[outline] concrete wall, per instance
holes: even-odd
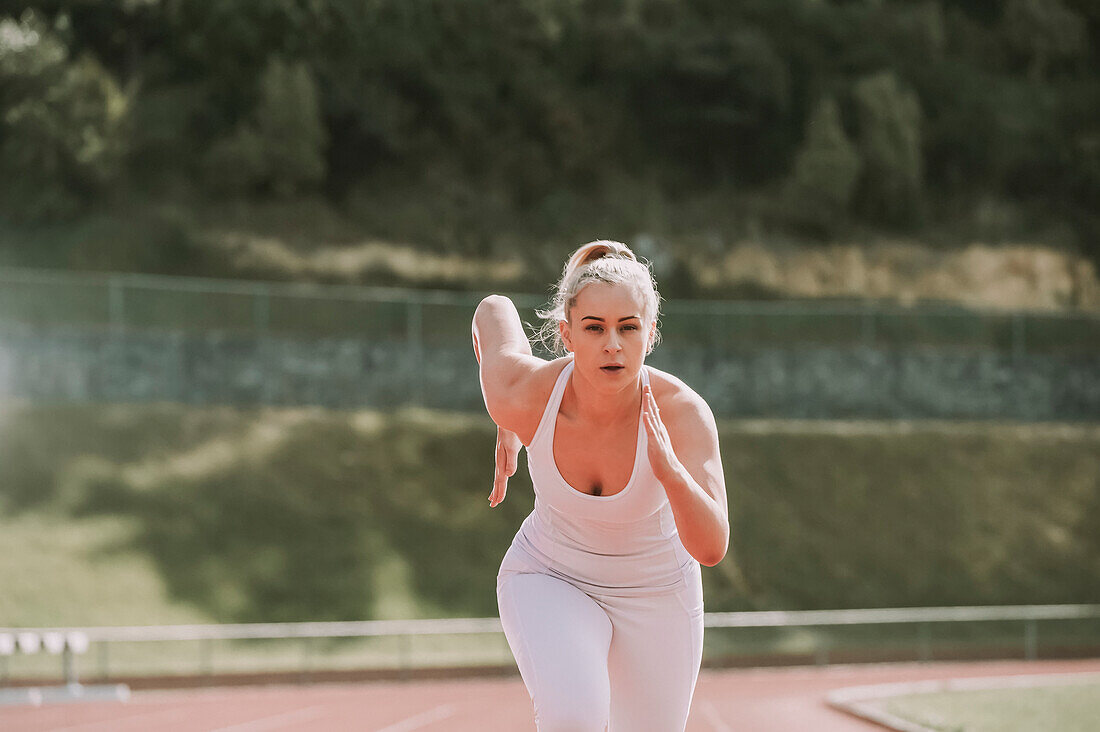
[[[413,403],[433,408],[483,410],[472,349],[464,342],[415,350],[400,342],[374,342],[346,338],[306,340],[217,333],[113,332],[98,329],[52,328],[47,330],[8,325],[0,329],[0,397],[43,402],[115,402],[170,401],[198,404],[271,405],[318,405],[337,408],[390,407]],[[713,350],[660,347],[648,363],[674,373],[702,394],[719,417],[841,418],[998,418],[1018,420],[1100,420],[1100,354],[1049,356],[925,348],[799,347]]]

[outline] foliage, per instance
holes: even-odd
[[[860,155],[845,133],[835,100],[827,97],[819,103],[807,123],[805,140],[796,157],[791,182],[791,206],[805,206],[813,217],[825,225],[842,219],[847,212],[861,169]]]
[[[918,100],[913,93],[900,87],[894,73],[882,72],[862,79],[855,85],[854,95],[859,116],[859,144],[864,165],[861,186],[861,207],[871,219],[891,224],[910,224],[920,220],[923,206],[922,192],[923,174],[920,130],[921,112]]]
[[[207,182],[213,189],[240,194],[265,186],[279,197],[286,198],[315,186],[323,179],[325,168],[323,153],[325,134],[319,114],[317,90],[308,69],[302,64],[288,65],[277,59],[272,59],[262,77],[259,103],[250,121],[240,124],[232,135],[215,143],[206,159]]]
[[[381,602],[404,596],[423,615],[489,616],[496,611],[493,584],[500,560],[532,502],[530,481],[522,468],[512,480],[506,502],[490,512],[485,501],[492,476],[493,428],[486,417],[439,412],[342,412],[313,409],[238,410],[164,405],[27,406],[4,414],[0,429],[0,523],[36,520],[72,537],[90,537],[105,522],[117,527],[86,549],[151,566],[172,603],[217,621],[334,620],[372,618]],[[708,610],[1094,602],[1100,576],[1096,529],[1100,508],[1100,435],[1094,426],[1067,425],[727,422],[719,424],[729,499],[732,538],[728,558],[703,574]],[[62,606],[77,608],[53,622],[81,624],[80,598],[66,596]],[[6,590],[28,599],[45,589],[32,581]],[[120,579],[113,562],[99,562],[112,582]],[[406,570],[398,587],[390,571],[396,565]]]
[[[1058,0],[1010,0],[1006,5],[1002,21],[1003,32],[1011,50],[1026,59],[1029,76],[1038,82],[1046,78],[1049,68],[1063,62],[1082,59],[1087,48],[1087,29],[1085,19],[1064,5]]]
[[[106,190],[154,191],[166,197],[200,190],[222,199],[276,202],[319,193],[348,212],[367,237],[387,231],[447,249],[487,253],[524,231],[537,230],[540,241],[574,237],[574,231],[625,225],[598,213],[616,205],[621,180],[644,181],[674,223],[715,189],[731,194],[708,218],[764,218],[769,227],[802,226],[806,217],[788,204],[791,178],[822,191],[826,141],[805,136],[831,98],[863,161],[848,202],[831,201],[814,217],[825,230],[845,225],[897,230],[933,221],[964,224],[983,200],[999,200],[1039,218],[1037,229],[1070,223],[1082,248],[1096,247],[1096,156],[1100,13],[1090,0],[820,2],[816,1],[518,0],[273,0],[259,4],[164,0],[97,3],[39,0],[28,20],[6,20],[4,38],[41,37],[18,52],[6,45],[0,111],[4,115],[5,169],[21,171],[20,210],[46,217],[67,213]],[[383,199],[364,205],[362,196],[399,189],[401,214]],[[434,208],[440,192],[446,197],[444,222]]]
[[[72,61],[62,37],[29,11],[20,20],[0,19],[0,179],[4,213],[15,219],[33,220],[70,215],[116,181],[125,152],[125,126],[127,99],[109,72],[92,56],[83,56]]]

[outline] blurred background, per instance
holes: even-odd
[[[261,3],[142,0],[46,2],[0,2],[0,627],[108,626],[495,616],[495,569],[533,499],[522,465],[501,508],[488,511],[494,430],[482,406],[468,328],[475,304],[489,292],[511,293],[529,323],[571,250],[597,237],[622,240],[651,261],[665,299],[664,340],[649,363],[676,373],[708,400],[719,419],[733,530],[728,559],[703,573],[708,611],[1100,603],[1100,7],[1092,0],[556,0],[271,0]],[[292,649],[224,647],[259,670],[313,662],[357,667],[417,651],[328,640]],[[821,648],[821,636],[769,629],[726,645],[763,654]],[[1051,649],[1100,646],[1097,619],[1041,633]],[[166,649],[114,654],[114,668],[165,670]],[[926,644],[993,643],[998,630],[961,627]],[[890,643],[890,630],[872,628],[828,644]],[[474,659],[486,646],[455,643],[455,659]],[[4,675],[35,672],[18,658],[2,659]],[[206,671],[216,664],[208,645],[195,662]],[[708,654],[722,651],[722,634],[708,635]],[[510,658],[500,637],[491,653]]]

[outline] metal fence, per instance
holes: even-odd
[[[347,639],[397,640],[396,648],[380,655],[375,648],[354,645],[330,657],[332,664],[346,668],[386,666],[399,674],[416,668],[453,664],[467,666],[512,664],[498,617],[466,619],[66,628],[0,628],[0,680],[10,680],[20,654],[36,654],[43,646],[62,659],[65,679],[77,680],[74,656],[89,650],[95,674],[101,679],[149,672],[174,675],[205,675],[228,668],[241,669],[231,661],[234,654],[247,658],[250,652],[241,645],[251,640],[299,644],[298,653],[278,653],[269,648],[243,663],[252,672],[291,670],[303,675],[326,668],[326,659],[314,642]],[[966,643],[1032,661],[1043,654],[1039,623],[1046,623],[1044,633],[1066,645],[1096,650],[1100,645],[1100,605],[1039,605],[706,613],[704,621],[706,628],[747,631],[758,629],[810,631],[794,645],[786,641],[716,643],[712,633],[707,635],[710,657],[736,655],[752,648],[771,647],[771,656],[807,655],[820,664],[828,663],[831,655],[856,645],[890,645],[917,660],[929,661]],[[112,667],[112,647],[135,646],[155,647],[156,666],[126,666],[124,660]],[[411,639],[425,638],[438,649],[441,639],[477,635],[476,644],[459,647],[443,657],[416,651]],[[868,635],[831,638],[824,631],[831,628],[879,629]],[[215,669],[215,643],[233,642],[236,646],[222,646],[222,669]],[[1054,629],[1052,624],[1086,623],[1072,632]],[[51,662],[45,657],[36,667],[40,675]],[[165,655],[166,644],[178,644],[174,652]],[[955,633],[932,628],[956,627]],[[179,649],[179,644],[190,645],[190,652]],[[971,632],[957,632],[965,625]]]
[[[470,318],[481,294],[298,283],[256,282],[114,273],[86,273],[0,268],[0,322],[31,327],[84,327],[116,331],[145,330],[219,331],[306,338],[355,338],[400,341],[412,350],[468,342]],[[1100,353],[1100,314],[1085,312],[1060,313],[978,310],[946,305],[903,306],[869,301],[817,301],[768,302],[668,301],[661,320],[669,345],[700,345],[717,349],[758,345],[822,343],[878,347],[918,345],[1000,351],[1021,357],[1029,353]],[[534,310],[545,302],[535,294],[512,295],[526,322],[537,322]]]

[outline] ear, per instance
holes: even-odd
[[[646,355],[652,353],[655,345],[657,330],[657,324],[656,320],[653,320],[650,325],[647,338],[647,344]]]
[[[573,352],[573,346],[571,340],[571,332],[568,321],[564,319],[558,321],[559,334],[567,352]]]

